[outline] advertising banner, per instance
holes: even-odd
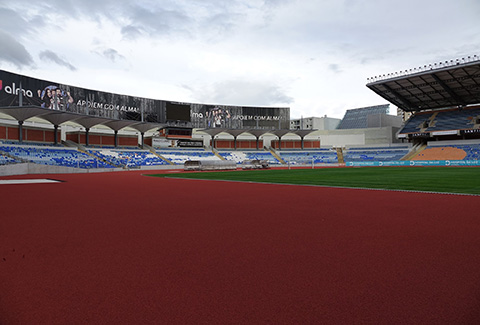
[[[191,123],[192,128],[232,128],[245,129],[249,128],[270,129],[289,128],[290,111],[288,107],[279,108],[263,107],[251,107],[181,103],[110,93],[77,87],[29,77],[0,70],[0,107],[19,106],[21,93],[23,105],[33,105],[48,109],[108,118],[160,123],[165,123],[173,116],[175,120],[179,119]],[[178,107],[178,114],[173,110]],[[190,114],[187,113],[190,107]]]
[[[143,116],[143,121],[152,122],[161,122],[163,116],[162,103],[156,100],[104,92],[76,87],[43,80],[28,77],[0,70],[0,106],[19,106],[20,102],[20,93],[22,96],[22,105],[30,105],[39,106],[47,109],[56,110],[116,119],[136,120],[141,121]]]
[[[290,108],[252,107],[229,106],[219,105],[209,105],[193,104],[191,112],[192,124],[197,128],[215,128],[246,129],[250,128],[259,129],[288,129],[290,121]]]
[[[389,161],[381,162],[377,161],[367,162],[346,162],[346,166],[351,167],[356,167],[379,166],[480,166],[480,161],[476,160],[429,160],[425,161],[419,160],[412,161]]]

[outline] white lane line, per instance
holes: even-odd
[[[8,180],[0,180],[0,185],[20,184],[30,184],[49,183],[57,183],[61,182],[61,181],[49,179],[12,179]]]

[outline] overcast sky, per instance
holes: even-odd
[[[54,0],[50,1],[0,0],[0,69],[70,85],[110,92],[157,99],[199,103],[251,106],[278,106],[291,108],[291,118],[322,116],[342,118],[347,109],[388,103],[365,86],[369,77],[422,66],[426,64],[480,54],[480,0],[200,0]]]

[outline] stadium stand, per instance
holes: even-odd
[[[192,160],[220,160],[220,158],[215,155],[212,151],[206,151],[202,149],[161,149],[157,149],[156,152],[160,156],[165,158],[175,164],[182,165],[187,161]]]
[[[338,129],[350,129],[367,128],[367,119],[369,115],[383,114],[387,114],[389,109],[389,104],[384,105],[380,105],[361,108],[347,110],[343,118],[337,128]]]
[[[347,162],[377,161],[395,161],[400,160],[409,153],[410,149],[411,148],[407,145],[403,146],[393,147],[373,147],[351,148],[343,149],[344,161]]]
[[[137,168],[143,166],[168,165],[168,162],[162,159],[158,156],[146,150],[110,149],[103,148],[105,149],[89,149],[88,152],[103,160],[107,161],[114,165],[118,167]]]
[[[336,150],[332,149],[316,149],[318,150],[286,151],[280,151],[279,153],[282,159],[289,164],[312,164],[312,160],[314,164],[325,164],[338,163],[338,159]]]
[[[70,167],[79,168],[113,168],[114,166],[103,161],[95,158],[74,148],[67,148],[17,144],[14,145],[1,143],[0,146],[0,150],[21,161],[25,161],[38,164]]]
[[[21,161],[12,158],[8,156],[1,154],[0,155],[0,165],[4,165],[13,164],[20,162]]]
[[[406,123],[404,127],[400,130],[399,134],[407,134],[421,132],[450,131],[461,130],[469,130],[478,129],[480,116],[480,107],[472,107],[474,108],[456,109],[452,109],[436,111],[420,112],[412,116]]]
[[[234,161],[238,164],[242,163],[246,160],[265,160],[271,165],[277,165],[281,164],[279,160],[274,157],[271,152],[265,151],[219,151],[219,155],[225,159],[225,160],[229,160]]]
[[[436,143],[437,142],[429,142],[428,146],[422,151],[417,155],[411,158],[411,160],[480,160],[480,140],[468,141],[460,141],[452,141]]]
[[[391,103],[348,110],[333,134],[324,130],[290,130],[275,122],[262,125],[238,125],[230,128],[197,129],[203,139],[194,138],[192,121],[184,121],[179,124],[154,118],[150,121],[140,121],[130,116],[124,118],[89,115],[82,111],[74,112],[51,112],[33,102],[25,103],[11,94],[3,94],[8,106],[0,107],[0,113],[9,116],[0,127],[0,165],[30,162],[36,164],[62,166],[78,168],[136,168],[175,165],[182,165],[187,161],[227,161],[241,164],[245,161],[264,160],[271,166],[291,164],[340,164],[348,162],[379,162],[405,160],[478,160],[480,149],[480,93],[476,91],[480,82],[480,59],[475,56],[443,64],[426,66],[400,73],[383,75],[369,79],[367,87]],[[52,124],[54,130],[66,122],[73,122],[84,127],[79,131],[52,132],[52,125],[46,127],[28,122],[29,118],[39,118]],[[403,125],[387,118],[390,104],[396,105],[403,115],[414,114]],[[105,128],[96,134],[91,128],[97,125],[109,126],[114,133],[110,134]],[[122,135],[117,132],[127,127],[140,132],[134,134],[131,130]],[[162,143],[162,149],[153,149],[155,137],[159,137],[157,144]],[[287,121],[289,112],[286,107],[281,116]],[[12,73],[0,71],[5,78],[10,78]],[[376,129],[368,133],[362,133],[359,129]],[[304,137],[318,131],[309,140]],[[256,114],[263,116],[264,110],[260,109]],[[187,104],[178,109],[188,110]],[[145,138],[146,132],[156,131]],[[197,114],[197,122],[204,118]],[[192,104],[191,111],[199,108]],[[208,151],[200,146],[211,147]],[[11,118],[17,121],[18,125],[12,122]],[[210,142],[203,136],[210,136]],[[128,141],[121,141],[124,136]]]

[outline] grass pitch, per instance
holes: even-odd
[[[266,183],[323,186],[380,189],[451,193],[480,195],[480,168],[476,167],[361,167],[359,168],[329,168],[307,169],[277,169],[219,172],[201,172],[179,173],[174,175],[151,175],[153,176],[211,180],[219,180]]]

